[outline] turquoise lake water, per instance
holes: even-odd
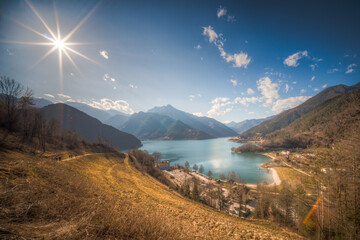
[[[167,160],[171,161],[171,165],[179,164],[184,166],[186,161],[189,161],[191,167],[196,163],[198,166],[203,165],[205,170],[205,175],[210,169],[212,172],[214,177],[218,179],[220,174],[224,173],[226,177],[229,172],[233,171],[240,174],[241,178],[250,184],[254,184],[257,182],[262,182],[266,181],[270,183],[273,182],[272,176],[268,170],[260,167],[261,164],[270,161],[269,157],[262,155],[247,153],[241,154],[231,153],[231,148],[243,145],[240,143],[229,142],[227,138],[216,138],[218,139],[200,140],[178,140],[168,141],[162,140],[146,141],[142,141],[143,145],[142,150],[146,150],[150,153],[156,152],[160,152],[163,160]]]

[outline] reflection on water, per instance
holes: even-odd
[[[205,170],[205,175],[210,169],[213,173],[213,176],[217,178],[223,173],[226,177],[228,172],[234,171],[237,175],[238,172],[242,178],[248,183],[264,182],[262,181],[272,182],[272,178],[268,170],[261,168],[260,165],[265,162],[269,161],[268,157],[261,155],[247,153],[245,154],[241,154],[231,153],[231,148],[240,146],[241,144],[227,141],[227,138],[217,138],[219,139],[201,140],[190,140],[168,141],[143,141],[143,147],[140,149],[147,150],[149,153],[158,152],[162,153],[162,160],[167,160],[171,161],[172,165],[179,164],[184,166],[186,161],[189,161],[191,167],[196,163],[198,166],[203,165]]]

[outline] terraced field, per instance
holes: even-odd
[[[121,239],[125,238],[172,239],[300,239],[301,237],[268,221],[239,219],[217,211],[211,208],[188,199],[173,191],[148,175],[143,174],[134,168],[129,162],[128,155],[123,158],[118,153],[113,154],[104,154],[88,155],[64,162],[56,162],[46,159],[40,159],[19,154],[2,154],[0,162],[1,192],[1,196],[0,227],[1,234],[7,238],[18,237],[31,238],[36,237],[48,239],[57,238],[98,238]],[[42,204],[33,202],[31,206],[17,198],[10,203],[8,198],[12,196],[10,189],[20,185],[19,191],[37,195],[37,201]],[[18,206],[18,218],[14,219],[12,211]],[[39,205],[36,209],[42,213],[33,212],[34,204]],[[13,168],[24,173],[14,175]],[[35,188],[40,190],[29,191],[29,188]],[[48,211],[56,211],[49,216]],[[28,216],[30,211],[34,216]],[[60,205],[57,201],[64,201]],[[25,197],[25,201],[31,201]],[[44,202],[48,203],[45,207]]]

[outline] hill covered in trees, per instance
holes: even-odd
[[[60,122],[60,126],[64,129],[68,129],[77,132],[81,136],[90,141],[95,142],[103,142],[115,147],[119,149],[126,149],[135,148],[141,146],[141,141],[132,135],[121,131],[111,126],[102,123],[98,120],[72,107],[61,103],[46,106],[40,110],[45,119],[50,120],[55,119]]]
[[[348,139],[355,135],[359,135],[360,123],[360,88],[357,88],[336,97],[329,99],[297,119],[289,125],[281,129],[266,135],[263,145],[270,147],[286,147],[293,148],[300,147],[304,148],[312,146],[328,146],[333,143],[340,140]]]
[[[248,139],[258,137],[263,137],[273,132],[283,128],[289,125],[297,119],[309,112],[322,103],[337,96],[341,95],[349,91],[360,87],[360,83],[352,86],[340,85],[329,87],[300,105],[294,108],[287,110],[283,112],[271,119],[263,122],[256,126],[246,131],[239,136],[244,139]]]

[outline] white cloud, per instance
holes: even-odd
[[[288,84],[285,84],[285,93],[289,93],[288,92],[290,88]]]
[[[262,102],[263,100],[262,98],[258,97],[237,97],[237,99],[236,97],[232,103],[233,104],[241,104],[245,106],[248,106],[249,103],[253,103],[253,104],[258,102]]]
[[[309,65],[313,72],[317,67],[318,66],[315,62],[315,64],[311,64]]]
[[[58,94],[57,94],[60,98],[64,98],[71,99],[71,97],[67,95],[60,93]]]
[[[202,48],[200,44],[199,44],[194,47],[194,48],[198,50],[200,50]]]
[[[315,75],[314,77],[313,75],[310,81],[313,81],[315,79]]]
[[[338,68],[334,68],[327,71],[329,72],[326,72],[330,74],[333,73],[337,72],[340,70]]]
[[[300,94],[302,94],[306,92],[306,90],[305,89],[301,89],[300,92]]]
[[[114,78],[110,78],[112,82],[115,82],[117,80]]]
[[[218,49],[220,52],[220,56],[227,62],[231,62],[233,63],[233,67],[235,67],[242,68],[240,67],[246,68],[251,61],[251,57],[249,57],[247,53],[240,51],[240,53],[230,54],[226,53],[224,49],[224,43],[222,37],[217,34],[211,26],[207,26],[209,27],[203,27],[203,35],[209,38],[209,42],[214,44]]]
[[[314,88],[314,91],[319,91],[319,89],[318,88]]]
[[[238,85],[237,80],[230,80],[230,82],[234,85],[232,86],[237,86]]]
[[[231,104],[230,99],[226,97],[218,97],[214,99],[210,102],[213,104],[210,110],[207,112],[208,116],[221,115],[223,115],[231,111],[233,107],[231,106],[227,106]]]
[[[55,98],[53,95],[49,94],[45,94],[43,95],[51,98]]]
[[[90,102],[83,102],[91,106],[99,109],[106,110],[116,110],[124,112],[131,114],[135,113],[128,103],[124,100],[116,100],[114,101],[110,99],[104,98],[99,101],[96,101],[94,100]]]
[[[220,6],[217,11],[217,17],[220,18],[221,18],[221,17],[226,15],[227,11],[226,9]]]
[[[248,112],[248,114],[254,114],[254,112]]]
[[[236,21],[235,16],[229,15],[227,18],[227,22],[235,22]]]
[[[195,95],[189,95],[189,99],[191,102],[194,98],[195,100]]]
[[[207,26],[209,27],[203,27],[204,31],[203,29],[203,35],[209,37],[209,42],[211,43],[217,40],[218,36],[216,32],[215,32],[211,26]]]
[[[299,65],[298,60],[299,60],[304,57],[308,56],[308,52],[306,50],[304,51],[300,51],[287,57],[283,62],[285,65],[293,67],[297,67]]]
[[[344,73],[348,74],[353,72],[354,71],[354,67],[358,66],[357,65],[353,63],[354,64],[350,64],[347,68],[347,71]]]
[[[115,91],[117,89],[115,85],[113,88]]]
[[[253,89],[249,88],[248,87],[247,92],[250,96],[251,95],[255,93]]]
[[[247,55],[249,54],[243,53],[242,51],[239,53],[231,55],[227,54],[225,55],[227,56],[223,58],[228,62],[233,62],[233,67],[237,67],[240,68],[242,67],[247,68],[247,65],[251,62],[251,58]]]
[[[129,87],[135,89],[139,88],[135,85],[131,84],[130,84],[129,83]]]
[[[292,108],[300,104],[310,98],[312,98],[309,96],[300,96],[296,97],[291,97],[284,99],[280,99],[276,101],[272,107],[272,111],[279,113],[286,109]]]
[[[265,100],[264,106],[268,106],[272,104],[273,100],[278,99],[279,97],[278,91],[279,85],[276,83],[272,83],[271,79],[268,77],[264,77],[262,78],[261,78],[257,81],[258,89],[261,93],[264,96]]]
[[[109,74],[107,73],[105,73],[103,77],[103,80],[106,81],[110,78]]]
[[[200,112],[196,112],[192,113],[192,114],[198,117],[203,117],[204,115]]]
[[[100,53],[99,54],[106,59],[108,59],[109,58],[108,53],[107,51],[103,50],[98,52]]]
[[[298,82],[294,81],[293,80],[292,84],[296,84]]]
[[[202,97],[202,94],[198,93],[197,95],[198,97]]]
[[[321,87],[324,88],[328,87],[327,86],[327,84],[325,84]]]

